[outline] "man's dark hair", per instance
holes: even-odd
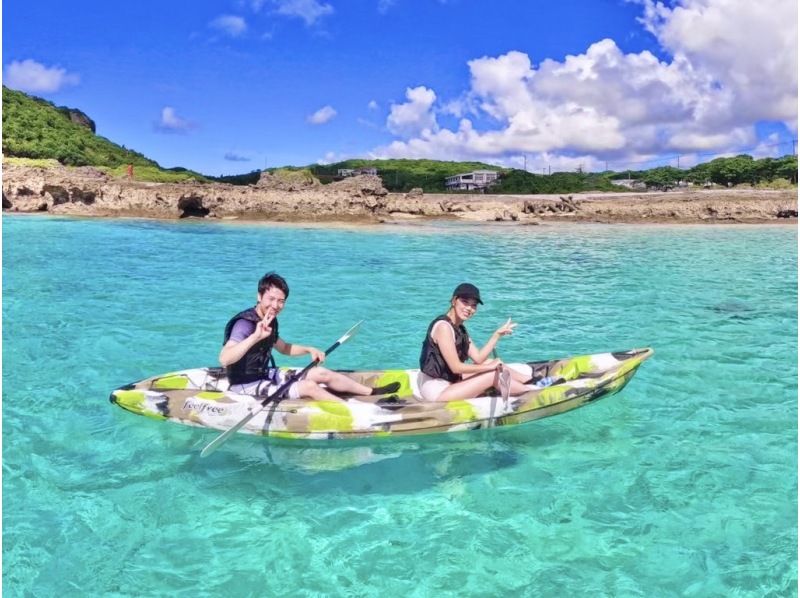
[[[263,295],[270,287],[274,287],[282,291],[287,299],[289,295],[289,288],[284,278],[274,272],[268,272],[259,280],[258,287],[258,294]]]

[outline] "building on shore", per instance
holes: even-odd
[[[473,190],[482,189],[489,186],[498,180],[498,171],[482,170],[477,170],[468,173],[464,173],[452,176],[446,178],[445,185],[448,190]]]
[[[369,167],[362,167],[364,168],[350,169],[338,169],[337,173],[339,177],[346,177],[362,175],[377,175],[378,173],[377,168]]]
[[[611,182],[614,185],[634,190],[646,190],[647,186],[644,182],[638,179],[612,179]]]

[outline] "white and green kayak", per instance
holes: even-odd
[[[518,424],[572,410],[621,390],[633,377],[639,365],[653,354],[653,349],[643,348],[626,351],[579,356],[549,361],[507,364],[525,374],[535,378],[547,376],[557,380],[556,384],[504,399],[496,394],[448,402],[428,402],[421,399],[418,387],[419,370],[345,371],[340,372],[363,384],[373,387],[398,382],[401,389],[391,397],[343,397],[342,402],[286,399],[270,404],[244,426],[240,432],[273,437],[314,440],[347,439],[452,432]],[[224,430],[233,426],[248,414],[248,409],[263,398],[231,392],[223,369],[211,367],[177,371],[124,386],[111,392],[110,400],[126,410],[157,419],[169,420],[188,425]]]

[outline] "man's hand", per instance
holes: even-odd
[[[314,347],[307,347],[308,354],[310,354],[314,361],[320,363],[324,362],[326,356],[324,352]]]
[[[267,312],[264,317],[256,326],[254,333],[258,341],[260,341],[268,337],[272,332],[272,328],[271,324],[274,319],[274,313]]]

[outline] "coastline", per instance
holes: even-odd
[[[110,177],[91,167],[38,167],[3,165],[3,212],[89,217],[140,217],[166,220],[200,218],[224,221],[371,225],[376,224],[409,224],[419,221],[441,220],[528,225],[559,223],[748,224],[797,224],[797,189],[768,190],[756,189],[684,189],[666,192],[590,193],[551,195],[492,195],[389,193],[382,186],[378,177],[360,176],[323,186],[259,185],[237,186],[221,183],[152,183]]]

